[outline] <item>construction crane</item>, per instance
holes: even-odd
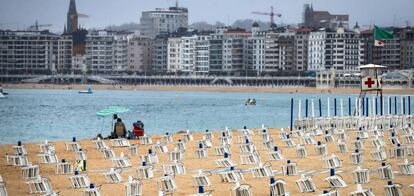
[[[274,13],[274,7],[272,6],[270,7],[271,9],[270,13],[263,12],[259,12],[253,11],[252,14],[261,15],[265,15],[270,16],[270,24],[272,28],[273,24],[275,24],[274,20],[274,16],[280,17],[283,16],[279,13]]]
[[[39,27],[49,27],[53,25],[51,24],[38,24],[38,21],[36,20],[34,25],[32,25],[27,29],[30,31],[39,31]]]

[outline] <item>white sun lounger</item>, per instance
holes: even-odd
[[[28,165],[21,168],[22,170],[22,178],[26,180],[33,179],[37,179],[39,176],[40,168],[39,170],[39,165],[32,165],[30,162]]]
[[[107,182],[109,183],[116,184],[122,182],[122,178],[120,174],[121,170],[122,169],[118,169],[112,168],[110,170],[102,174],[105,176]]]
[[[142,181],[136,178],[133,178],[130,176],[129,175],[127,185],[126,183],[125,188],[126,196],[142,196],[143,187],[142,186]]]

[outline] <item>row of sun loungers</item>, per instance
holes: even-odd
[[[365,195],[369,196],[374,195],[372,190],[363,188],[364,184],[370,183],[372,174],[388,183],[384,185],[384,194],[388,196],[402,196],[401,185],[392,181],[398,176],[414,176],[414,164],[409,160],[414,154],[414,130],[411,126],[413,121],[412,116],[377,119],[374,123],[372,118],[360,118],[357,123],[352,117],[346,118],[331,117],[320,120],[303,118],[296,121],[296,128],[293,132],[282,130],[277,135],[284,147],[277,146],[270,132],[266,127],[256,130],[243,129],[235,131],[227,128],[217,134],[207,131],[203,135],[201,140],[195,141],[192,133],[188,131],[182,135],[181,139],[174,141],[172,135],[167,133],[154,143],[152,137],[147,135],[141,137],[138,146],[125,139],[104,140],[98,139],[93,141],[96,149],[84,149],[79,141],[75,138],[65,144],[66,151],[75,153],[75,161],[69,161],[65,159],[59,159],[53,143],[45,142],[39,145],[38,164],[54,164],[54,175],[67,175],[72,188],[82,190],[84,195],[97,196],[101,195],[101,187],[90,181],[87,172],[83,171],[88,159],[88,150],[99,150],[102,154],[102,158],[111,160],[113,166],[101,173],[107,183],[116,184],[124,183],[125,189],[125,195],[130,196],[142,195],[144,181],[155,178],[154,172],[162,172],[163,176],[157,178],[159,195],[165,195],[172,194],[179,189],[176,182],[176,176],[185,175],[191,172],[194,186],[198,188],[196,195],[212,195],[214,187],[210,179],[211,175],[218,175],[222,183],[230,183],[234,185],[231,191],[234,195],[247,196],[253,195],[250,185],[243,182],[247,175],[254,179],[269,178],[269,194],[276,196],[289,195],[284,176],[299,175],[299,179],[295,181],[299,192],[304,193],[319,191],[310,175],[318,173],[326,173],[330,175],[324,179],[331,189],[323,191],[320,195],[329,196],[339,195],[338,190],[347,187],[349,183],[358,184],[357,189],[349,194],[353,196]],[[53,189],[49,179],[40,175],[41,171],[39,165],[33,164],[28,160],[26,148],[20,141],[17,146],[12,147],[13,153],[5,156],[6,165],[20,167],[22,172],[22,178],[26,183],[30,194],[59,195]],[[291,160],[285,160],[282,150],[288,148],[295,149],[297,159],[305,159],[312,154],[319,156],[323,167],[319,170],[301,170],[301,165]],[[184,162],[189,153],[194,154],[196,158],[202,160],[212,156],[218,157],[214,160],[217,169],[201,169],[194,171],[188,171]],[[378,168],[367,168],[363,166],[367,155],[378,162]],[[121,173],[125,170],[136,170],[136,176],[130,176],[126,179],[122,178]],[[0,196],[7,195],[5,183],[0,177]],[[353,181],[345,181],[339,173],[352,173]],[[158,154],[168,154],[167,163],[161,163]],[[342,160],[335,154],[349,153],[349,160]],[[190,152],[186,147],[192,141],[197,147],[195,151]],[[342,169],[344,162],[350,163],[355,168],[351,170]],[[114,148],[125,148],[127,155],[122,152],[117,157]],[[144,154],[139,154],[139,147],[149,146],[148,152]],[[141,161],[133,164],[129,156],[139,156]],[[278,161],[284,162],[281,168],[272,167],[272,163]],[[395,159],[401,161],[396,165],[391,165],[386,161],[390,159]],[[240,152],[237,157],[233,156],[232,149],[236,146]],[[237,167],[236,158],[240,164],[250,169],[242,169]],[[336,144],[336,149],[328,148],[328,144]],[[162,171],[153,168],[160,163]],[[255,134],[260,139],[254,142]],[[214,154],[209,154],[209,149],[213,149]],[[259,144],[264,150],[258,151]],[[213,141],[218,141],[218,145],[213,145]],[[167,146],[173,144],[173,149]],[[351,137],[351,133],[356,135]]]

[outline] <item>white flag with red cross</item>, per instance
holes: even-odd
[[[378,77],[369,76],[362,78],[361,89],[364,90],[378,90],[382,89],[383,85],[383,81],[382,77]]]

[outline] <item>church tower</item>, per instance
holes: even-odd
[[[77,31],[78,29],[78,14],[76,8],[76,4],[75,0],[70,0],[69,9],[67,15],[67,32],[65,32],[70,34]]]

